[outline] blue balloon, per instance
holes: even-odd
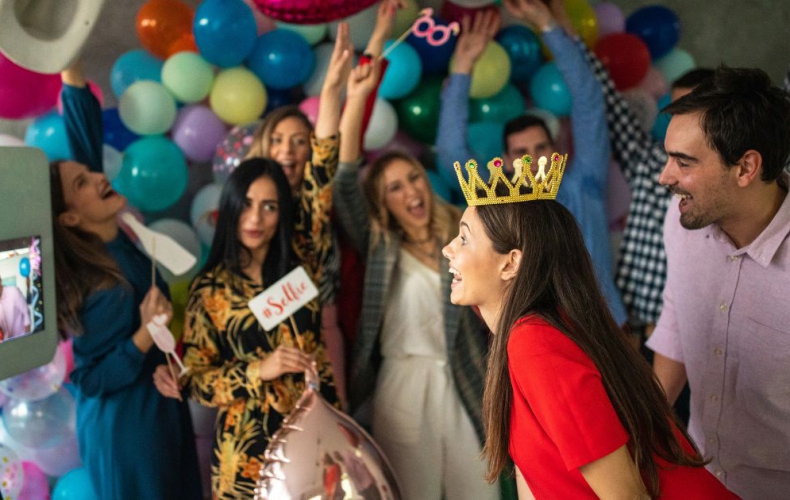
[[[150,80],[161,83],[161,73],[164,62],[142,49],[137,49],[122,54],[115,62],[112,67],[110,76],[112,91],[118,99],[130,85],[140,80]]]
[[[256,41],[248,60],[248,68],[261,79],[267,88],[280,89],[287,89],[304,83],[310,76],[315,66],[315,53],[303,36],[290,30],[282,29],[276,29],[260,36]]]
[[[671,119],[671,115],[664,113],[659,113],[652,127],[651,134],[656,141],[664,141],[669,123]],[[659,111],[668,105],[671,101],[671,94],[666,94],[659,98],[657,103]]]
[[[451,36],[447,42],[439,46],[434,46],[428,43],[426,37],[418,37],[411,33],[406,40],[409,45],[415,49],[422,63],[422,73],[428,75],[435,75],[439,74],[444,75],[448,72],[449,64],[457,43],[457,38],[455,35]],[[440,17],[433,17],[435,26],[445,26],[449,23]]]
[[[267,88],[267,105],[263,115],[277,108],[293,104],[297,101],[294,95],[294,89],[281,89]]]
[[[256,22],[251,8],[241,0],[205,0],[198,7],[195,13],[193,28],[195,42],[202,57],[211,63],[224,68],[240,65],[247,57],[255,44],[257,33]]]
[[[477,160],[482,172],[487,172],[485,166],[489,160],[495,157],[501,157],[503,150],[503,142],[504,124],[493,122],[478,122],[469,124],[467,130],[467,143],[473,155]],[[484,180],[487,180],[484,175]]]
[[[109,108],[102,111],[103,138],[103,142],[122,152],[128,145],[140,138],[140,136],[131,131],[125,126],[120,118],[119,113],[117,108]]]
[[[19,265],[19,271],[21,276],[26,278],[29,277],[31,269],[30,266],[30,262],[28,258],[24,257],[20,260]]]
[[[89,475],[85,467],[81,467],[68,472],[59,479],[56,484],[51,497],[52,500],[99,500],[95,492]]]
[[[511,81],[519,83],[526,83],[532,78],[544,62],[544,57],[539,39],[531,30],[521,25],[511,25],[501,30],[496,36],[496,40],[506,51],[511,61]]]
[[[572,103],[571,95],[560,71],[552,61],[543,65],[536,73],[533,77],[530,83],[530,93],[535,103],[536,107],[544,109],[559,117],[569,115],[571,111]]]
[[[186,189],[188,178],[187,165],[182,152],[172,141],[160,135],[144,136],[132,144],[125,150],[121,170],[113,184],[116,190],[128,198],[130,203],[143,211],[158,211],[173,205],[182,195]]]
[[[680,22],[678,16],[669,8],[659,5],[651,5],[639,9],[632,13],[626,20],[626,32],[636,35],[645,42],[650,53],[651,59],[655,60],[669,53],[676,45],[680,37]]]
[[[386,99],[398,99],[410,94],[416,87],[420,80],[422,72],[422,63],[420,58],[415,49],[408,44],[399,44],[387,55],[388,65],[379,88],[379,97]],[[391,46],[393,42],[389,40],[385,45],[385,50]]]
[[[26,131],[24,140],[26,144],[42,149],[50,162],[57,160],[72,159],[73,155],[67,137],[63,120],[57,112],[53,111],[38,118],[29,125]]]

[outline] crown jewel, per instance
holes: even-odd
[[[514,175],[509,181],[503,170],[504,161],[498,157],[488,162],[488,167],[490,174],[488,183],[484,182],[479,173],[477,163],[473,158],[464,164],[470,180],[465,180],[459,162],[454,163],[461,189],[469,206],[510,203],[540,199],[555,199],[563,176],[568,156],[552,153],[549,170],[546,172],[547,157],[538,158],[538,172],[534,175],[531,170],[532,159],[528,154],[513,161]],[[501,184],[507,188],[508,194],[504,195],[496,195],[496,189]],[[530,189],[528,193],[521,193],[522,184]],[[479,194],[480,190],[484,191],[483,195]]]

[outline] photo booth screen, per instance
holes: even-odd
[[[0,343],[44,330],[44,306],[42,280],[41,239],[39,235],[0,241]]]

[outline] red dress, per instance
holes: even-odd
[[[610,454],[628,442],[629,437],[616,414],[603,385],[600,373],[592,361],[572,340],[538,316],[528,316],[518,321],[512,330],[508,342],[509,373],[514,395],[511,407],[509,449],[511,457],[519,468],[536,499],[598,499],[579,471],[580,467]],[[666,461],[656,458],[658,464],[661,499],[725,500],[738,498],[704,468],[669,465]],[[693,450],[681,436],[681,442],[688,451]]]

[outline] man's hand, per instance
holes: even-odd
[[[484,51],[488,44],[494,37],[499,30],[500,20],[498,12],[487,10],[476,14],[471,25],[468,16],[463,17],[461,25],[461,33],[458,38],[454,54],[453,73],[471,74],[474,65]]]

